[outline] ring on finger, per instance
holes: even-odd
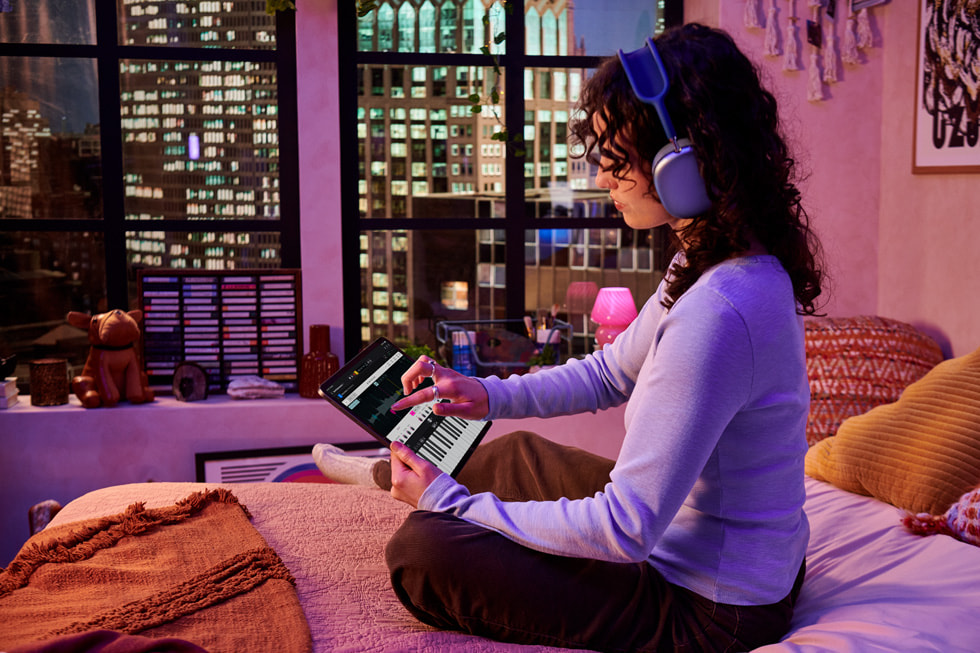
[[[430,377],[433,377],[435,372],[435,365],[434,361],[430,360],[428,360],[424,362],[427,362],[430,366],[430,371],[428,375],[426,376]]]
[[[437,386],[433,385],[432,387],[433,401],[438,401],[439,399],[439,391]]]

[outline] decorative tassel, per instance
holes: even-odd
[[[823,101],[824,97],[819,64],[820,56],[819,50],[815,49],[811,52],[808,73],[807,100],[811,102]]]
[[[830,84],[835,83],[839,80],[837,74],[838,62],[836,43],[835,24],[832,19],[827,19],[822,48],[823,54],[823,82]]]
[[[873,47],[873,39],[868,16],[868,10],[866,8],[859,10],[857,17],[857,47],[862,50]]]
[[[766,26],[764,46],[764,54],[768,56],[778,56],[780,53],[776,0],[771,0],[771,5],[768,11]]]
[[[757,28],[762,27],[759,18],[758,0],[746,0],[744,10],[744,22],[746,27],[751,28]]]
[[[945,534],[970,544],[980,546],[980,488],[976,488],[964,494],[942,515],[933,515],[925,512],[916,514],[906,513],[902,521],[905,526],[913,533],[924,535]]]
[[[902,520],[904,526],[911,532],[919,535],[950,534],[946,521],[945,516],[935,516],[928,513],[922,513],[914,514],[907,512]]]
[[[841,54],[841,58],[845,64],[852,65],[856,65],[860,63],[860,57],[857,46],[857,40],[855,32],[855,16],[852,14],[848,16],[845,27],[843,46]]]
[[[800,69],[798,54],[798,45],[796,19],[794,18],[787,28],[786,44],[783,62],[783,70],[788,71],[799,71]]]
[[[797,25],[797,18],[795,14],[795,0],[789,0],[789,15],[787,25],[783,66],[783,70],[788,71],[796,71],[800,70],[798,54]]]

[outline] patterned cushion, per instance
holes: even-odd
[[[874,316],[858,316],[841,318],[806,318],[805,323],[805,337],[808,375],[811,393],[811,404],[807,428],[807,438],[810,445],[835,434],[843,421],[851,416],[863,414],[876,406],[895,402],[907,386],[921,377],[943,359],[942,351],[935,341],[911,325],[892,319]]]
[[[805,459],[805,471],[811,477],[831,483],[845,490],[874,497],[912,513],[943,514],[965,493],[980,485],[980,348],[970,354],[942,362],[906,389],[898,401],[877,407],[864,414],[847,419],[834,437],[826,438],[810,448]]]

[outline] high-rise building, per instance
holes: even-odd
[[[260,61],[197,61],[128,59],[121,62],[121,97],[126,217],[136,219],[226,220],[257,219],[277,220],[280,215],[277,75],[275,63]],[[121,40],[126,45],[142,45],[268,49],[276,45],[273,19],[264,13],[265,0],[238,0],[234,2],[159,3],[152,0],[127,0],[119,17]],[[128,233],[127,242],[131,264],[154,267],[224,269],[279,267],[278,236],[242,233],[141,231]]]
[[[357,66],[358,197],[360,217],[457,220],[504,217],[506,148],[522,151],[525,208],[532,217],[607,217],[613,214],[606,192],[588,188],[595,171],[583,160],[568,156],[568,125],[588,70],[563,67],[525,68],[523,74],[524,133],[501,138],[506,119],[502,100],[506,71],[487,65],[406,65],[383,63]],[[504,229],[428,229],[361,232],[360,244],[361,280],[361,340],[366,343],[380,334],[401,343],[432,343],[432,320],[498,320],[506,317],[505,239]],[[528,314],[564,301],[570,283],[598,278],[605,285],[640,285],[645,297],[656,282],[654,236],[612,229],[530,229],[525,235],[526,307]],[[430,1],[388,0],[358,22],[357,50],[368,52],[495,54],[523,45],[495,38],[503,31],[506,10],[498,0],[448,0],[437,7]],[[575,41],[574,4],[569,0],[529,0],[524,3],[525,53],[530,56],[585,55],[587,43]],[[589,323],[579,318],[576,328],[581,350],[587,349]]]

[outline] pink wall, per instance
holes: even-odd
[[[881,97],[882,47],[866,51],[863,64],[855,67],[838,65],[838,83],[823,85],[825,100],[813,103],[807,100],[808,70],[783,71],[783,57],[768,57],[763,54],[765,31],[760,28],[746,28],[744,22],[744,2],[728,0],[688,1],[686,19],[703,21],[727,29],[750,58],[758,64],[767,85],[779,101],[785,129],[806,180],[800,184],[806,210],[824,248],[826,270],[830,281],[823,298],[823,310],[831,316],[877,312],[880,139],[881,105],[867,100]],[[804,24],[808,10],[806,0],[797,0],[799,63],[806,67],[813,48],[805,43]],[[776,24],[785,39],[789,3],[779,2]],[[843,20],[837,27],[837,38],[842,38]]]
[[[980,179],[977,175],[911,175],[911,155],[917,2],[897,0],[870,10],[875,41],[858,66],[838,66],[838,83],[824,86],[825,101],[806,101],[807,71],[783,72],[782,59],[763,56],[764,30],[744,27],[742,0],[686,0],[686,18],[725,27],[759,66],[780,102],[787,131],[807,180],[801,186],[812,222],[823,244],[830,281],[823,310],[830,315],[877,314],[911,322],[929,330],[943,343],[948,355],[962,355],[980,346],[980,322],[975,304],[980,282],[980,257],[972,254],[980,224],[971,218],[980,216],[969,193]],[[342,291],[340,261],[339,145],[337,121],[336,0],[304,5],[297,23],[301,194],[305,321],[332,324],[334,349],[340,352]],[[846,2],[839,2],[836,38],[842,43]],[[788,3],[779,2],[777,20],[784,35]],[[797,15],[804,19],[809,12],[806,0],[795,0]],[[801,30],[800,62],[806,64],[811,48],[803,43]]]
[[[974,195],[980,176],[967,174],[912,175],[912,152],[918,1],[895,1],[869,9],[875,47],[865,52],[863,64],[838,67],[838,83],[824,86],[827,99],[816,103],[806,101],[807,72],[784,73],[781,59],[763,56],[764,30],[744,27],[744,2],[731,0],[686,0],[686,20],[699,20],[726,28],[768,75],[771,86],[782,103],[784,120],[810,177],[802,187],[814,226],[823,242],[833,283],[825,310],[830,315],[873,313],[910,322],[933,334],[949,355],[965,355],[980,346],[980,310],[976,307],[980,288],[980,258],[974,252],[980,226]],[[843,41],[847,2],[838,2],[837,44]],[[787,3],[778,3],[780,32],[785,33]],[[797,15],[804,17],[809,13],[805,0],[796,0]],[[799,49],[804,63],[812,48],[806,44]]]
[[[980,240],[980,209],[977,198],[980,174],[911,175],[914,98],[915,44],[917,40],[918,2],[892,1],[881,14],[884,46],[883,106],[882,119],[881,223],[879,231],[879,291],[878,304],[880,312],[939,332],[948,338],[954,356],[966,355],[980,346],[980,257],[976,248]]]

